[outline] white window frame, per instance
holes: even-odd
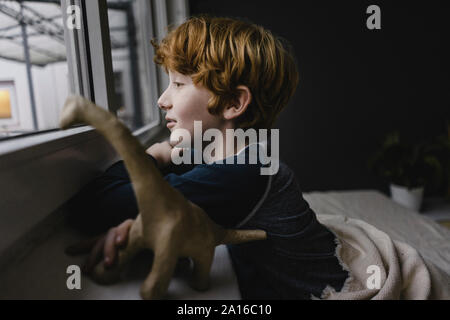
[[[114,162],[120,159],[111,146],[91,126],[79,126],[64,131],[55,129],[0,141],[0,233],[2,237],[0,244],[0,258],[13,243],[59,208],[98,173],[104,170]],[[70,5],[83,3],[86,9],[82,24],[86,24],[89,30],[88,34],[89,44],[85,41],[84,27],[81,31],[65,29],[65,35],[71,91],[89,98],[101,106],[107,106],[112,103],[113,85],[111,54],[105,0],[92,1],[70,0],[61,0],[64,21],[66,21],[66,7]],[[157,20],[149,23],[143,36],[155,36],[159,38],[167,27],[167,2],[162,0],[139,1],[145,10],[138,10],[142,14],[151,14],[150,19]],[[153,121],[133,133],[146,148],[158,138],[164,137],[165,125],[158,109]],[[150,82],[156,85],[151,89],[152,95],[161,93],[166,85],[161,70],[154,65],[152,52],[145,52],[148,59],[147,65],[150,69]],[[179,22],[183,19],[180,15],[187,17],[187,0],[169,0],[170,6],[177,13],[171,13]],[[158,17],[155,12],[164,12],[166,16]]]

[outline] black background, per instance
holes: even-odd
[[[372,174],[367,167],[367,161],[387,133],[398,129],[402,139],[409,141],[446,133],[450,110],[450,93],[449,50],[444,46],[449,42],[450,13],[443,1],[343,1],[229,0],[225,1],[209,0],[190,0],[190,15],[208,13],[217,16],[241,17],[263,26],[288,40],[293,45],[299,65],[300,83],[295,95],[278,119],[275,128],[280,128],[280,156],[295,172],[303,191],[322,190],[375,189],[387,192],[387,184]],[[381,30],[369,30],[366,26],[367,15],[366,10],[370,4],[377,4],[381,10]]]

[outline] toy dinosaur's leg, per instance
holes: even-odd
[[[157,242],[155,249],[153,263],[151,271],[141,287],[140,293],[142,298],[147,300],[152,299],[162,299],[166,293],[176,265],[178,256],[177,247],[174,241],[173,242],[170,236]]]
[[[194,265],[193,276],[192,280],[191,285],[194,289],[201,291],[207,290],[209,288],[210,280],[209,276],[211,267],[213,261],[214,253],[214,248],[211,250],[203,253],[193,258]]]
[[[118,251],[117,261],[115,265],[105,269],[103,262],[98,263],[91,274],[91,278],[96,282],[102,284],[109,284],[117,282],[120,278],[120,275],[126,264],[143,248],[142,237],[142,222],[141,217],[139,214],[136,219],[130,228],[128,239],[126,246]]]

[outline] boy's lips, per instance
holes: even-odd
[[[176,121],[170,118],[166,117],[167,125],[165,125],[169,128],[173,127],[174,125],[175,127]]]

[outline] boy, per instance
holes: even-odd
[[[170,32],[160,44],[152,42],[156,50],[155,62],[163,66],[169,75],[170,84],[158,100],[159,107],[166,111],[167,126],[170,130],[185,129],[194,137],[194,121],[201,121],[204,130],[215,128],[224,134],[216,144],[224,150],[224,154],[216,153],[207,163],[187,165],[172,165],[171,160],[174,145],[167,142],[157,143],[146,151],[161,170],[166,181],[181,192],[186,198],[199,206],[219,225],[230,228],[261,229],[267,231],[267,240],[227,246],[229,251],[237,277],[242,299],[309,299],[312,295],[319,297],[326,286],[330,285],[339,291],[349,275],[341,266],[336,256],[336,237],[317,221],[315,214],[303,198],[292,171],[284,164],[280,163],[278,172],[272,176],[259,174],[262,164],[259,157],[257,163],[248,163],[253,148],[245,143],[235,146],[234,139],[227,139],[226,129],[270,128],[278,115],[295,91],[298,81],[298,75],[293,56],[283,45],[280,40],[262,27],[239,20],[226,18],[194,17]],[[136,217],[138,211],[131,184],[123,163],[118,161],[74,198],[72,221],[84,230],[97,233],[120,223],[117,228],[112,228],[96,242],[87,263],[87,272],[103,254],[105,265],[111,265],[114,261],[116,247],[126,240],[130,219]],[[233,165],[221,160],[234,157]],[[241,156],[246,164],[236,164]]]

